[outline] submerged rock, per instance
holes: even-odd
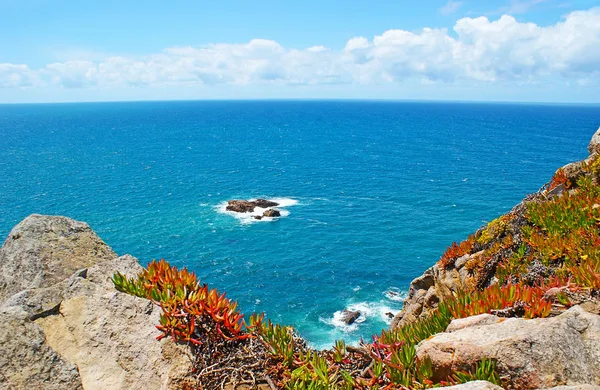
[[[345,308],[342,312],[342,316],[341,320],[347,325],[350,325],[354,323],[360,316],[360,312],[358,311],[353,311],[346,309]]]
[[[274,207],[279,205],[278,203],[260,198],[253,201],[243,200],[229,200],[225,210],[243,213],[249,212],[253,212],[256,207],[265,208]]]

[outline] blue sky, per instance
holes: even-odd
[[[335,98],[515,101],[600,102],[600,7],[598,0],[404,1],[231,1],[211,2],[189,1],[54,1],[0,0],[0,102],[96,101],[101,100],[262,98]]]

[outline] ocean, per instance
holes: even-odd
[[[25,105],[0,105],[0,237],[5,238],[14,225],[31,213],[62,215],[87,222],[119,254],[130,253],[144,264],[159,257],[196,272],[202,281],[236,299],[244,313],[263,312],[271,319],[295,327],[314,347],[325,348],[339,338],[354,344],[389,326],[389,315],[399,311],[411,280],[430,267],[453,241],[459,241],[487,222],[508,211],[527,194],[538,190],[561,165],[587,157],[587,143],[600,124],[600,106],[364,101],[186,101]],[[257,221],[224,211],[227,199],[273,198],[284,206],[281,219]],[[339,319],[343,308],[361,310],[359,322],[347,327]]]

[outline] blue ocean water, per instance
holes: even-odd
[[[326,346],[339,337],[353,343],[387,327],[387,312],[397,312],[410,281],[435,262],[449,243],[463,239],[481,225],[510,209],[526,195],[542,186],[560,165],[586,157],[588,140],[600,124],[600,106],[584,106],[330,101],[217,101],[25,105],[0,105],[0,236],[5,237],[14,225],[31,213],[64,215],[87,222],[119,254],[131,253],[145,263],[157,257],[194,270],[203,281],[237,299],[245,312],[264,311],[273,320],[293,325],[315,346]],[[249,223],[222,212],[221,205],[230,198],[279,198],[288,202],[288,215],[276,221]],[[335,314],[347,307],[361,309],[364,321],[351,327],[342,327]]]

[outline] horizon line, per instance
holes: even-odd
[[[399,103],[444,103],[467,104],[503,104],[526,105],[552,105],[575,106],[600,106],[600,102],[584,102],[548,101],[522,101],[500,100],[461,100],[439,99],[418,99],[374,98],[335,98],[328,97],[324,98],[209,98],[187,99],[142,99],[120,100],[61,101],[49,102],[0,102],[0,106],[19,105],[89,104],[126,103],[150,103],[193,102],[257,102],[261,101],[282,102],[288,101],[319,102],[376,102]]]

